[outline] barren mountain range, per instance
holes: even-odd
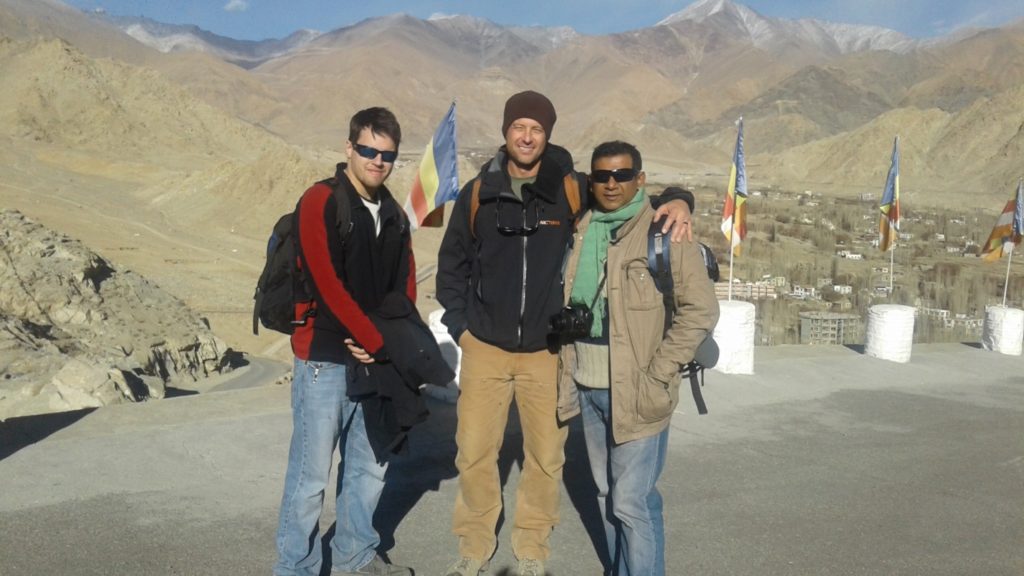
[[[1019,147],[1019,131],[1002,130],[1005,139],[991,138],[988,125],[971,130],[972,109],[980,107],[1007,126],[1020,127],[1023,113],[1010,94],[1024,82],[1024,24],[921,42],[885,29],[817,21],[772,19],[728,0],[702,0],[648,28],[604,36],[583,36],[566,29],[514,29],[463,15],[424,20],[404,15],[384,16],[327,32],[299,31],[285,39],[249,43],[221,37],[197,28],[81,13],[54,0],[3,0],[0,5],[0,33],[12,38],[59,37],[91,57],[105,57],[154,70],[209,104],[298,146],[336,149],[344,138],[343,123],[351,109],[384,102],[400,115],[412,146],[423,144],[451,98],[458,98],[460,146],[467,149],[492,147],[495,142],[494,128],[504,97],[518,89],[531,86],[551,95],[561,113],[555,140],[583,153],[597,140],[619,136],[635,141],[650,155],[698,172],[723,170],[738,116],[747,120],[747,151],[759,182],[784,186],[794,178],[842,188],[876,187],[893,135],[920,132],[913,126],[890,125],[890,118],[926,115],[934,126],[914,142],[903,138],[926,158],[942,157],[943,162],[905,163],[906,184],[940,192],[968,189],[1007,189],[1021,170],[1000,151]],[[840,179],[814,157],[792,167],[778,161],[795,147],[832,157],[833,137],[841,138],[856,170],[846,170]],[[957,150],[977,148],[983,159],[958,157]],[[878,133],[879,141],[857,136]],[[985,144],[970,142],[977,134]]]
[[[109,261],[142,273],[208,318],[214,331],[236,350],[285,356],[281,337],[248,334],[251,296],[268,229],[310,183],[329,174],[346,137],[347,118],[361,106],[384,105],[397,112],[406,141],[390,187],[401,200],[409,189],[420,151],[453,98],[457,100],[462,182],[498,143],[502,104],[511,93],[531,87],[550,95],[560,115],[551,140],[572,149],[584,170],[590,149],[603,139],[622,138],[639,144],[655,187],[677,183],[725,187],[738,117],[744,116],[750,188],[812,189],[844,195],[881,192],[894,136],[901,135],[902,181],[910,212],[916,203],[969,205],[995,213],[1024,169],[1024,22],[920,43],[882,28],[768,18],[729,0],[702,0],[648,28],[602,36],[580,35],[569,29],[514,28],[460,15],[426,20],[404,15],[383,16],[325,32],[300,31],[284,40],[240,42],[194,28],[82,13],[55,0],[0,0],[0,204],[78,239]],[[416,238],[417,262],[426,267],[435,261],[440,230],[420,230]],[[432,281],[421,283],[421,303],[429,310]]]

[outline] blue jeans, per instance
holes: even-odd
[[[372,523],[373,515],[382,492],[387,465],[377,463],[366,434],[362,405],[347,398],[346,366],[327,362],[313,362],[296,359],[294,364],[292,395],[293,428],[276,540],[278,559],[273,571],[276,576],[316,575],[320,572],[322,556],[319,520],[336,447],[341,453],[336,491],[336,527],[331,543],[333,569],[354,571],[370,563],[381,540]]]
[[[584,434],[592,474],[598,489],[598,502],[604,525],[610,557],[614,566],[613,573],[619,576],[665,576],[665,542],[662,498],[655,485],[664,467],[668,437],[668,428],[655,435],[615,445],[612,436],[612,419],[609,390],[579,387]]]

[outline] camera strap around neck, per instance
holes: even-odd
[[[595,310],[595,307],[601,295],[605,282],[607,278],[607,263],[606,259],[602,266],[602,273],[601,278],[598,284],[593,298],[589,308],[591,311]]]

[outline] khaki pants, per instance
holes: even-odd
[[[511,401],[515,400],[522,424],[524,461],[516,496],[516,506],[512,534],[512,549],[516,557],[546,560],[550,553],[548,537],[559,520],[560,483],[565,460],[564,451],[568,428],[558,424],[556,412],[557,394],[556,385],[557,355],[544,351],[529,353],[512,353],[482,342],[466,330],[459,342],[463,352],[460,379],[461,392],[457,404],[458,422],[456,436],[458,448],[456,463],[459,473],[459,489],[453,517],[453,531],[460,537],[459,548],[461,556],[483,560],[489,559],[496,548],[496,524],[502,508],[502,496],[497,459],[504,437]]]

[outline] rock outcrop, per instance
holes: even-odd
[[[206,323],[178,299],[131,271],[122,271],[75,240],[39,225],[15,210],[0,211],[0,420],[17,416],[164,398],[166,385],[182,379],[194,380],[230,369],[226,346],[210,330]]]

